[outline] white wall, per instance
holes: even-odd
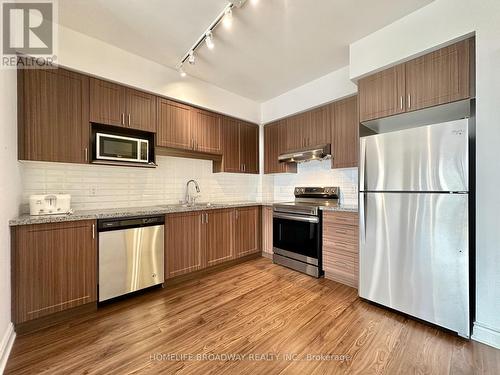
[[[101,41],[59,25],[58,32],[59,42],[58,58],[57,63],[75,70],[104,78],[195,105],[256,123],[260,123],[260,104],[203,81],[189,76],[182,78],[177,71],[143,58]]]
[[[252,174],[212,173],[212,161],[204,160],[157,156],[158,167],[156,169],[41,162],[22,162],[22,173],[24,189],[22,199],[23,211],[27,212],[30,194],[67,193],[72,195],[72,207],[77,210],[122,207],[134,207],[177,203],[185,198],[186,182],[193,178],[199,183],[201,191],[198,201],[209,202],[240,201],[255,201],[260,198],[260,176]]]
[[[10,273],[10,230],[7,222],[17,214],[22,189],[17,159],[17,82],[16,70],[0,70],[0,196],[0,295],[0,374],[7,359],[5,353],[11,349],[9,339],[14,339],[10,334],[12,330],[11,320]]]
[[[261,108],[262,113],[261,122],[264,124],[297,113],[349,96],[357,92],[357,87],[349,78],[349,67],[339,69],[297,88],[291,90],[266,102],[262,103]]]
[[[434,47],[475,31],[476,35],[476,88],[477,158],[476,162],[477,176],[477,196],[476,203],[477,235],[476,320],[474,327],[474,338],[500,348],[500,232],[498,224],[498,218],[500,210],[500,195],[497,190],[500,185],[500,171],[498,159],[498,146],[500,142],[500,107],[499,103],[500,79],[500,0],[437,0],[427,6],[351,45],[350,68],[350,78],[356,78],[419,54]]]

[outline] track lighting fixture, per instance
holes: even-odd
[[[186,73],[183,69],[181,65],[178,70],[180,75],[182,78],[186,77],[187,74]]]
[[[233,16],[232,15],[232,11],[231,7],[227,7],[224,13],[223,22],[223,23],[226,28],[230,28],[232,24],[232,20]]]
[[[181,59],[178,65],[179,74],[183,77],[187,75],[182,69],[182,65],[187,61],[189,64],[194,65],[196,61],[195,51],[204,41],[208,49],[213,49],[215,45],[214,42],[213,29],[214,31],[221,22],[227,29],[232,25],[233,9],[239,8],[243,7],[247,0],[230,0],[219,14],[202,35]],[[256,3],[256,0],[252,0],[253,3]]]
[[[210,31],[205,34],[205,40],[206,44],[209,49],[213,49],[214,48],[213,35],[211,31]]]
[[[192,49],[189,54],[188,60],[189,64],[194,65],[196,63],[196,59],[194,53],[194,52]]]

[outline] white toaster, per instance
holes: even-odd
[[[66,214],[71,212],[71,195],[67,194],[47,194],[45,195],[31,195],[29,199],[30,211],[30,215],[45,215],[62,214]]]

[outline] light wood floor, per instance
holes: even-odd
[[[500,351],[475,342],[469,342],[439,330],[367,303],[358,298],[356,290],[325,279],[317,280],[272,264],[268,259],[260,258],[219,272],[107,306],[86,317],[16,339],[6,370],[6,374],[129,374],[335,374],[339,373],[382,374],[500,374]],[[187,359],[167,357],[174,355],[207,355],[206,360]],[[307,355],[332,355],[329,360],[307,359]],[[230,355],[242,357],[223,357]]]

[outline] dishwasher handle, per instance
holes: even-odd
[[[126,229],[153,226],[164,225],[165,220],[165,216],[151,216],[147,217],[130,217],[124,218],[102,219],[98,220],[98,231],[100,232]]]

